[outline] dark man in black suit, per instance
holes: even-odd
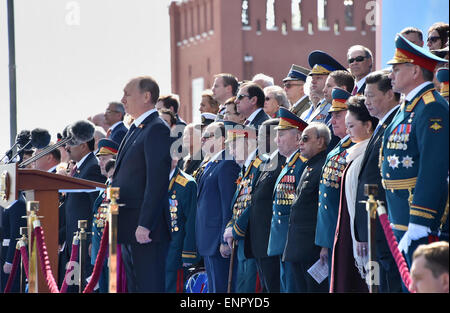
[[[380,148],[385,128],[389,125],[396,113],[399,106],[400,94],[393,92],[389,72],[381,71],[370,73],[366,80],[366,86],[365,93],[366,99],[365,103],[368,110],[371,115],[379,119],[379,123],[368,144],[361,165],[361,169],[358,178],[358,185],[356,201],[355,217],[356,241],[368,243],[368,227],[366,205],[359,201],[366,201],[367,197],[364,194],[364,184],[378,184],[378,194],[375,198],[386,203],[385,195],[385,191],[381,183],[380,171],[378,165]],[[394,260],[389,249],[379,220],[377,218],[376,225],[376,261],[378,262],[380,270],[380,292],[401,292],[401,279]],[[363,254],[368,252],[367,248],[358,252]]]
[[[252,83],[244,83],[240,88],[236,97],[235,103],[237,104],[237,111],[242,117],[246,119],[243,125],[253,126],[257,130],[262,123],[270,118],[263,110],[265,100],[265,96],[264,92],[258,84]]]
[[[92,191],[90,192],[68,192],[62,205],[59,211],[64,212],[65,218],[65,236],[66,240],[64,257],[66,262],[70,260],[72,241],[74,234],[78,229],[78,220],[87,220],[88,227],[85,231],[90,232],[92,223],[92,207],[95,200],[98,196],[98,191]],[[73,142],[66,144],[65,148],[71,160],[77,162],[71,172],[72,177],[103,183],[107,180],[101,173],[97,158],[93,152],[95,148],[95,140],[92,135],[92,138],[85,142]],[[91,122],[85,121],[86,131],[93,133],[94,126]],[[79,289],[68,282],[69,285],[68,292],[77,292]],[[86,278],[90,275],[92,268],[89,264],[86,269]]]
[[[165,122],[159,116],[155,106],[159,96],[159,87],[156,81],[148,76],[133,78],[125,87],[122,101],[128,114],[133,117],[134,121],[119,148],[112,185],[114,187],[120,187],[120,196],[119,203],[123,204],[119,211],[118,224],[118,243],[122,245],[122,255],[126,273],[128,292],[165,292],[165,267],[170,239],[170,223],[168,194],[169,178],[171,163],[170,148],[171,144],[170,131]]]
[[[326,279],[319,285],[307,271],[320,257],[320,247],[315,245],[315,231],[317,219],[319,188],[319,183],[321,176],[321,172],[327,156],[327,147],[331,139],[331,133],[329,129],[325,124],[318,122],[311,122],[307,128],[303,131],[300,143],[300,152],[303,157],[307,159],[305,168],[300,179],[297,187],[295,199],[291,208],[288,232],[286,244],[283,255],[283,261],[291,263],[293,277],[286,277],[294,281],[296,292],[326,292],[328,287]]]

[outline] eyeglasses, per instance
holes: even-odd
[[[206,132],[202,135],[201,140],[204,141],[205,141],[209,139],[210,138],[214,137],[214,133],[210,133]]]
[[[300,138],[300,139],[303,143],[307,143],[309,139],[308,135],[305,135]]]
[[[265,101],[268,101],[272,99],[273,98],[268,97],[265,97]]]
[[[250,95],[241,94],[237,96],[236,99],[240,101],[241,100],[245,97],[251,98],[250,97]]]
[[[293,86],[300,86],[304,84],[298,84],[286,83],[282,85],[284,86],[282,87],[289,89]]]
[[[428,37],[427,42],[435,42],[441,38],[438,36],[431,36],[433,37]]]
[[[119,111],[107,109],[106,108],[105,113],[121,113]]]
[[[351,64],[355,61],[360,62],[361,62],[367,57],[363,56],[356,56],[358,57],[348,59],[348,63]]]

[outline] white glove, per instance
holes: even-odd
[[[230,244],[233,238],[232,229],[232,227],[227,227],[224,232],[223,237],[223,241],[228,243],[228,244],[231,248]]]
[[[417,240],[421,238],[426,237],[431,232],[430,228],[425,226],[412,223],[409,223],[408,228],[404,235],[401,239],[398,245],[400,252],[405,252],[405,254],[408,253],[408,249],[411,244],[412,239],[413,240]]]

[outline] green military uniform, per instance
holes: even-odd
[[[169,184],[169,207],[171,219],[171,225],[172,239],[170,243],[166,264],[166,292],[184,292],[184,280],[186,276],[186,270],[183,266],[183,263],[195,264],[200,260],[196,250],[195,239],[195,220],[197,201],[197,184],[193,178],[178,168],[175,169]]]
[[[285,263],[281,259],[285,247],[287,236],[291,206],[294,199],[298,181],[302,175],[306,159],[300,156],[299,149],[290,156],[287,156],[286,163],[280,173],[274,185],[273,198],[273,213],[271,222],[271,226],[267,251],[268,256],[280,256],[280,291],[285,292],[291,289],[286,284],[286,276],[289,275],[289,269],[285,267]],[[279,112],[280,118],[279,125],[275,128],[279,130],[296,128],[301,132],[307,127],[307,123],[300,119],[298,116],[284,108],[280,108]]]
[[[347,149],[354,144],[348,135],[341,139],[336,147],[328,153],[326,160],[322,169],[322,174],[319,187],[319,202],[315,240],[315,244],[321,247],[328,248],[328,257],[329,275],[331,272],[332,249],[334,242],[336,228],[340,201],[341,179],[347,164],[346,159]],[[346,91],[340,88],[334,88],[332,92],[332,106],[329,112],[347,111],[346,101],[351,95]]]
[[[448,104],[436,90],[431,82],[425,82],[411,91],[390,124],[386,128],[380,153],[380,166],[383,186],[386,190],[386,198],[390,221],[401,251],[406,251],[406,261],[411,265],[411,256],[418,244],[428,243],[428,237],[426,233],[436,233],[443,221],[444,212],[448,198],[449,142],[449,115]],[[388,64],[413,63],[429,70],[434,69],[435,63],[447,61],[436,57],[426,50],[411,44],[399,34],[396,39],[396,52],[393,60]]]

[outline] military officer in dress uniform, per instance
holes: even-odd
[[[175,292],[180,293],[184,292],[184,282],[187,275],[187,267],[191,266],[199,261],[195,243],[195,219],[197,203],[197,184],[192,176],[187,174],[177,167],[178,160],[174,158],[172,162],[172,169],[170,174],[169,193],[169,207],[171,219],[171,225],[172,239],[170,243],[166,264],[166,292]]]
[[[442,97],[447,100],[448,103],[449,99],[449,68],[443,67],[444,68],[439,68],[436,73],[436,77],[440,84],[440,93]]]
[[[319,92],[323,95],[323,91],[327,77],[332,72],[338,70],[346,70],[344,66],[343,66],[332,57],[323,51],[317,50],[309,53],[308,60],[309,64],[312,69],[308,75],[312,77],[311,87]],[[319,102],[316,107],[312,106],[309,110],[302,114],[301,118],[308,123],[315,121],[325,123],[329,121],[331,117],[328,113],[332,103],[328,103],[324,97]]]
[[[310,70],[300,66],[292,64],[291,68],[287,76],[283,80],[283,87],[290,103],[291,104],[290,111],[300,117],[302,113],[306,111],[310,106],[309,96],[304,93],[304,85]]]
[[[104,227],[106,226],[108,206],[108,202],[106,198],[106,192],[104,190],[100,192],[93,205],[92,234],[91,257],[91,264],[94,265],[100,248],[100,242],[103,235]],[[116,142],[110,139],[102,138],[104,139],[99,140],[98,147],[96,155],[99,160],[100,168],[102,175],[108,177],[105,167],[107,160],[114,158],[116,156],[119,146]],[[108,280],[109,274],[107,264],[105,260],[99,280],[99,292],[104,293],[108,293]],[[110,183],[110,178],[105,182],[108,186]]]
[[[245,127],[243,130],[240,126],[228,130],[226,143],[229,145],[229,149],[235,160],[241,167],[241,171],[237,181],[236,180],[237,187],[232,200],[232,218],[228,223],[224,233],[224,241],[228,242],[230,248],[233,248],[233,239],[237,245],[237,252],[238,266],[236,275],[236,292],[240,293],[247,292],[255,292],[257,273],[256,264],[255,260],[246,258],[244,254],[244,240],[248,223],[249,208],[251,205],[251,199],[254,185],[260,174],[259,167],[263,163],[262,156],[258,156],[256,131],[251,127]]]
[[[276,141],[280,154],[286,157],[286,162],[276,181],[273,193],[273,213],[267,252],[268,256],[280,256],[280,292],[288,292],[292,287],[286,285],[286,276],[292,276],[289,268],[281,259],[285,245],[287,236],[290,211],[295,195],[297,184],[305,166],[304,159],[300,156],[299,147],[302,131],[307,127],[307,123],[302,120],[295,114],[284,108],[280,108],[279,114],[280,118],[279,125],[276,127],[277,131]]]
[[[407,263],[411,264],[411,257],[415,249],[419,244],[428,243],[429,235],[437,234],[448,198],[449,140],[449,113],[448,104],[442,96],[435,90],[432,82],[434,70],[438,62],[449,62],[432,54],[427,50],[412,44],[401,35],[397,35],[395,41],[396,49],[394,57],[387,63],[393,65],[391,76],[393,91],[405,94],[405,99],[396,115],[385,131],[380,156],[380,166],[383,186],[386,191],[386,198],[390,221],[395,235],[399,243],[399,249],[405,253]]]
[[[340,187],[342,174],[346,166],[346,150],[353,145],[349,136],[346,132],[345,117],[347,110],[346,100],[352,95],[347,91],[337,87],[332,90],[332,106],[330,109],[333,133],[341,139],[337,145],[328,154],[322,172],[319,188],[319,202],[315,240],[316,245],[322,247],[320,254],[321,261],[328,264],[329,274],[331,270],[331,258],[339,207]]]

